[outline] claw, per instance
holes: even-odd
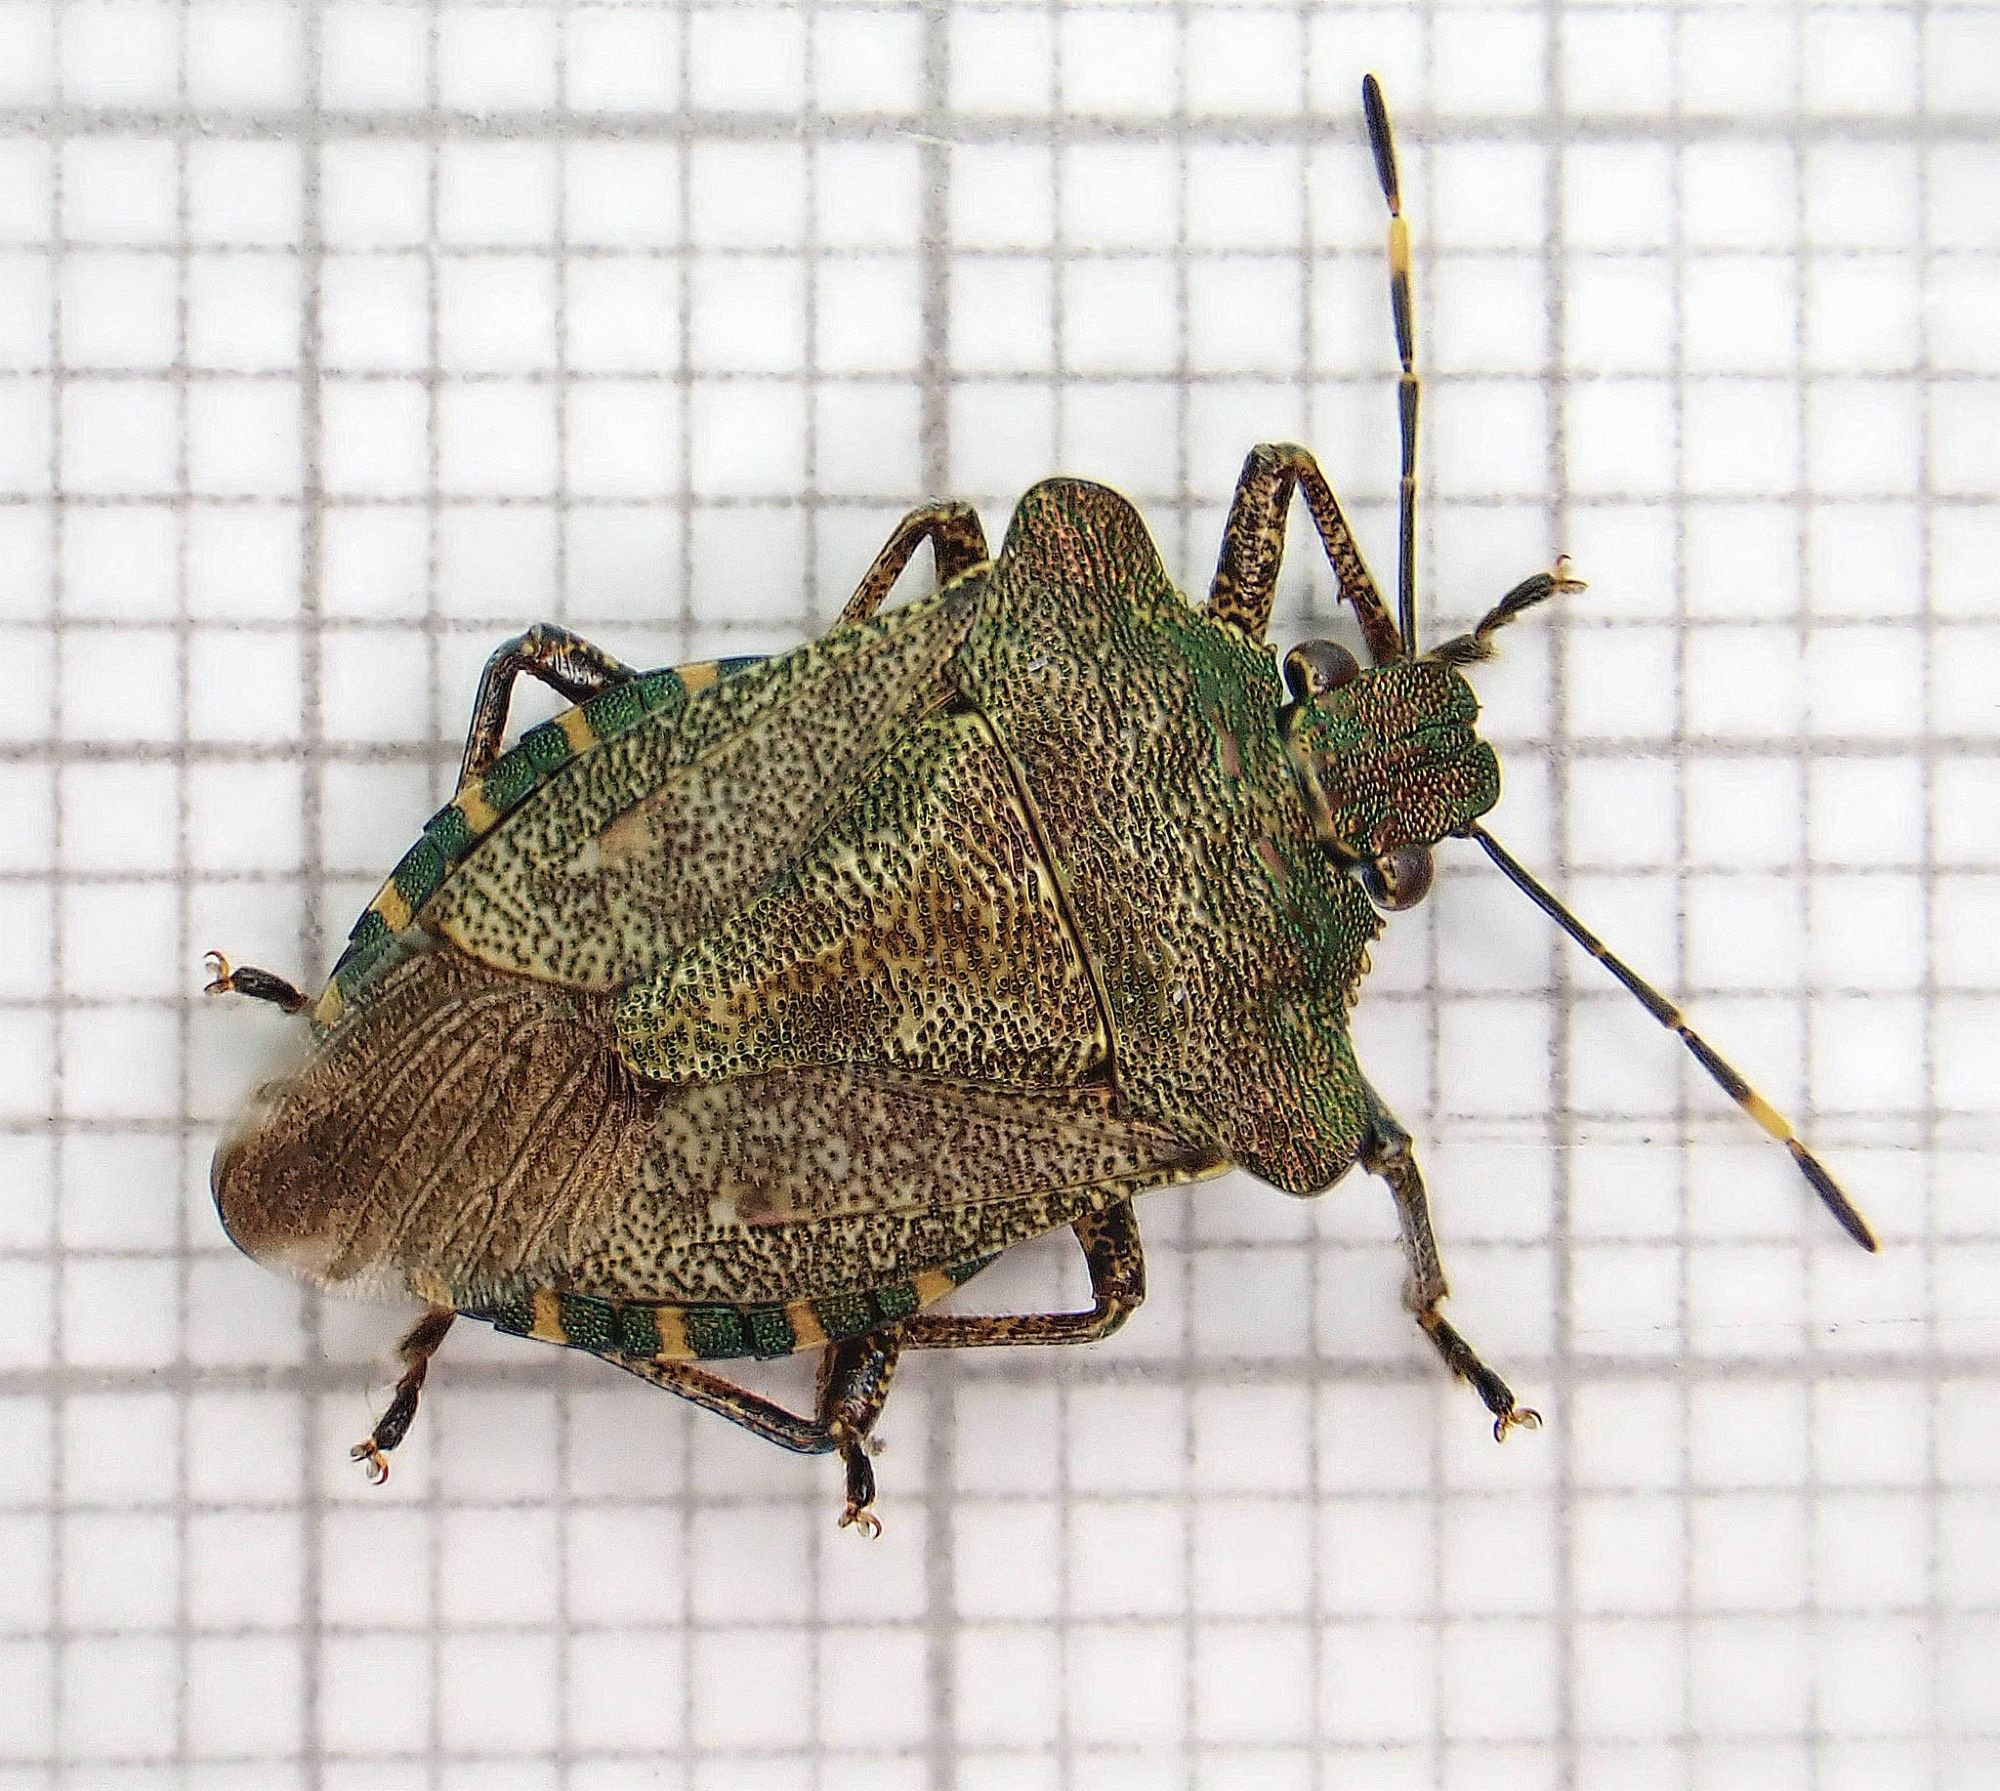
[[[869,1440],[837,1422],[835,1428],[845,1473],[845,1503],[838,1527],[856,1529],[858,1533],[871,1538],[880,1536],[882,1524],[870,1508],[875,1496],[875,1483],[869,1456]]]
[[[288,1013],[296,1013],[304,1007],[306,998],[293,984],[271,972],[252,966],[234,967],[226,955],[218,951],[209,951],[204,958],[204,966],[212,975],[203,992],[212,996],[231,994],[276,1004]]]
[[[1568,554],[1558,554],[1550,576],[1556,591],[1562,593],[1580,592],[1588,588],[1587,581],[1571,576],[1568,570],[1572,562]]]
[[[850,1502],[846,1505],[837,1526],[844,1529],[851,1527],[859,1534],[872,1540],[879,1537],[882,1531],[881,1521],[871,1509]]]
[[[390,1464],[386,1454],[371,1437],[351,1447],[349,1459],[366,1464],[367,1477],[371,1485],[378,1487],[386,1484],[390,1476]]]
[[[1539,1430],[1544,1422],[1536,1409],[1525,1407],[1514,1407],[1496,1417],[1493,1432],[1496,1442],[1504,1442],[1511,1431],[1516,1428]]]

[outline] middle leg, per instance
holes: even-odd
[[[1388,1184],[1397,1206],[1401,1236],[1409,1267],[1403,1301],[1455,1376],[1470,1382],[1494,1417],[1494,1438],[1501,1441],[1514,1427],[1539,1428],[1541,1416],[1531,1408],[1519,1406],[1510,1388],[1480,1357],[1438,1310],[1449,1293],[1429,1216],[1427,1195],[1412,1152],[1410,1136],[1378,1103],[1361,1149],[1361,1164]]]
[[[837,624],[842,626],[864,621],[877,612],[919,546],[928,538],[932,546],[936,583],[941,587],[989,557],[982,525],[974,507],[961,501],[945,500],[924,505],[910,512],[898,525],[844,607]]]
[[[905,1342],[912,1348],[948,1348],[1062,1344],[1096,1341],[1117,1331],[1145,1297],[1144,1261],[1136,1219],[1129,1200],[1122,1200],[1100,1212],[1077,1219],[1072,1228],[1085,1254],[1092,1287],[1092,1305],[1087,1311],[1020,1315],[969,1315],[921,1313],[904,1322]]]
[[[500,757],[514,680],[525,672],[573,703],[581,703],[636,675],[632,669],[590,642],[554,624],[541,623],[496,648],[482,671],[461,763],[459,789],[483,774]]]

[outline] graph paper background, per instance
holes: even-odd
[[[2000,1215],[1995,1211],[2000,602],[2000,11],[1981,5],[460,4],[0,3],[0,1787],[1024,1787],[1975,1786],[2000,1778]],[[1386,568],[1395,452],[1379,221],[1355,91],[1372,66],[1401,115],[1428,371],[1424,604],[1454,628],[1563,548],[1592,588],[1516,629],[1478,681],[1511,781],[1494,826],[1803,1120],[1885,1235],[1867,1261],[1676,1049],[1466,849],[1381,948],[1356,1036],[1428,1167],[1461,1325],[1550,1421],[1501,1451],[1400,1313],[1390,1203],[1362,1177],[1307,1205],[1238,1178],[1144,1202],[1154,1297],[1123,1336],[1089,1352],[910,1362],[884,1425],[880,1542],[835,1533],[835,1479],[581,1358],[457,1333],[390,1487],[371,1493],[344,1455],[381,1405],[400,1314],[312,1300],[234,1255],[204,1189],[215,1131],[290,1032],[273,1012],[197,998],[204,947],[316,982],[360,904],[449,787],[478,663],[499,637],[546,615],[641,663],[783,648],[825,624],[901,511],[930,493],[976,499],[995,538],[1018,491],[1052,469],[1105,477],[1142,501],[1177,577],[1202,587],[1240,455],[1257,439],[1313,443]],[[980,1302],[1075,1300],[1082,1276],[1051,1246],[983,1277]],[[1295,538],[1279,635],[1337,627],[1309,535]]]

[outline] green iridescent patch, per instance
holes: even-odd
[[[661,1340],[655,1308],[650,1304],[618,1304],[613,1310],[617,1331],[616,1350],[624,1355],[641,1359],[651,1359],[660,1352]]]
[[[414,913],[434,893],[442,879],[445,867],[444,857],[427,835],[414,844],[392,872],[392,883]]]
[[[348,943],[335,964],[332,980],[344,993],[348,993],[365,978],[374,965],[393,942],[394,936],[385,917],[372,906],[363,911],[351,930]]]
[[[815,1315],[830,1341],[839,1341],[867,1330],[875,1321],[868,1301],[864,1295],[849,1293],[819,1297],[814,1303]]]
[[[880,1317],[885,1320],[895,1320],[909,1316],[918,1310],[920,1303],[916,1288],[908,1281],[885,1284],[873,1290],[873,1298]]]
[[[336,964],[332,980],[344,998],[352,999],[370,980],[382,959],[388,955],[389,946],[386,942],[365,948],[351,947]]]
[[[446,805],[425,825],[425,835],[447,862],[455,860],[473,845],[473,836],[464,814],[456,805]]]
[[[534,786],[538,778],[533,759],[519,745],[500,757],[487,771],[482,782],[482,793],[487,803],[496,810],[503,812],[518,803]]]
[[[576,1347],[593,1351],[605,1351],[614,1347],[614,1311],[610,1302],[600,1298],[565,1293],[559,1299],[559,1322],[567,1342]]]
[[[638,695],[648,713],[677,710],[685,704],[685,689],[677,674],[671,670],[658,670],[644,675],[636,681]]]
[[[572,755],[570,743],[562,728],[556,722],[545,722],[524,732],[517,750],[526,755],[537,772],[546,773],[559,768],[566,763]]]
[[[797,1346],[795,1330],[784,1308],[780,1306],[760,1306],[747,1309],[744,1315],[750,1340],[751,1353],[765,1358],[790,1354]]]
[[[371,906],[363,911],[354,924],[349,936],[350,949],[355,952],[365,951],[385,942],[392,935],[387,920],[378,910]]]
[[[640,719],[644,711],[643,698],[632,682],[618,684],[586,702],[581,709],[585,719],[600,739],[609,739],[625,731]]]
[[[690,1306],[683,1314],[688,1345],[696,1357],[706,1359],[737,1357],[751,1353],[746,1341],[740,1310],[730,1306]]]
[[[523,1295],[498,1302],[483,1314],[496,1328],[506,1332],[525,1336],[533,1332],[535,1320],[532,1296]]]

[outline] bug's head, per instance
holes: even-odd
[[[1397,660],[1363,670],[1346,649],[1330,641],[1303,642],[1285,657],[1285,677],[1293,699],[1281,712],[1279,725],[1324,847],[1354,869],[1377,906],[1396,911],[1420,901],[1432,882],[1431,848],[1439,839],[1463,834],[1498,801],[1500,781],[1496,755],[1473,731],[1479,705],[1456,667],[1439,659]]]

